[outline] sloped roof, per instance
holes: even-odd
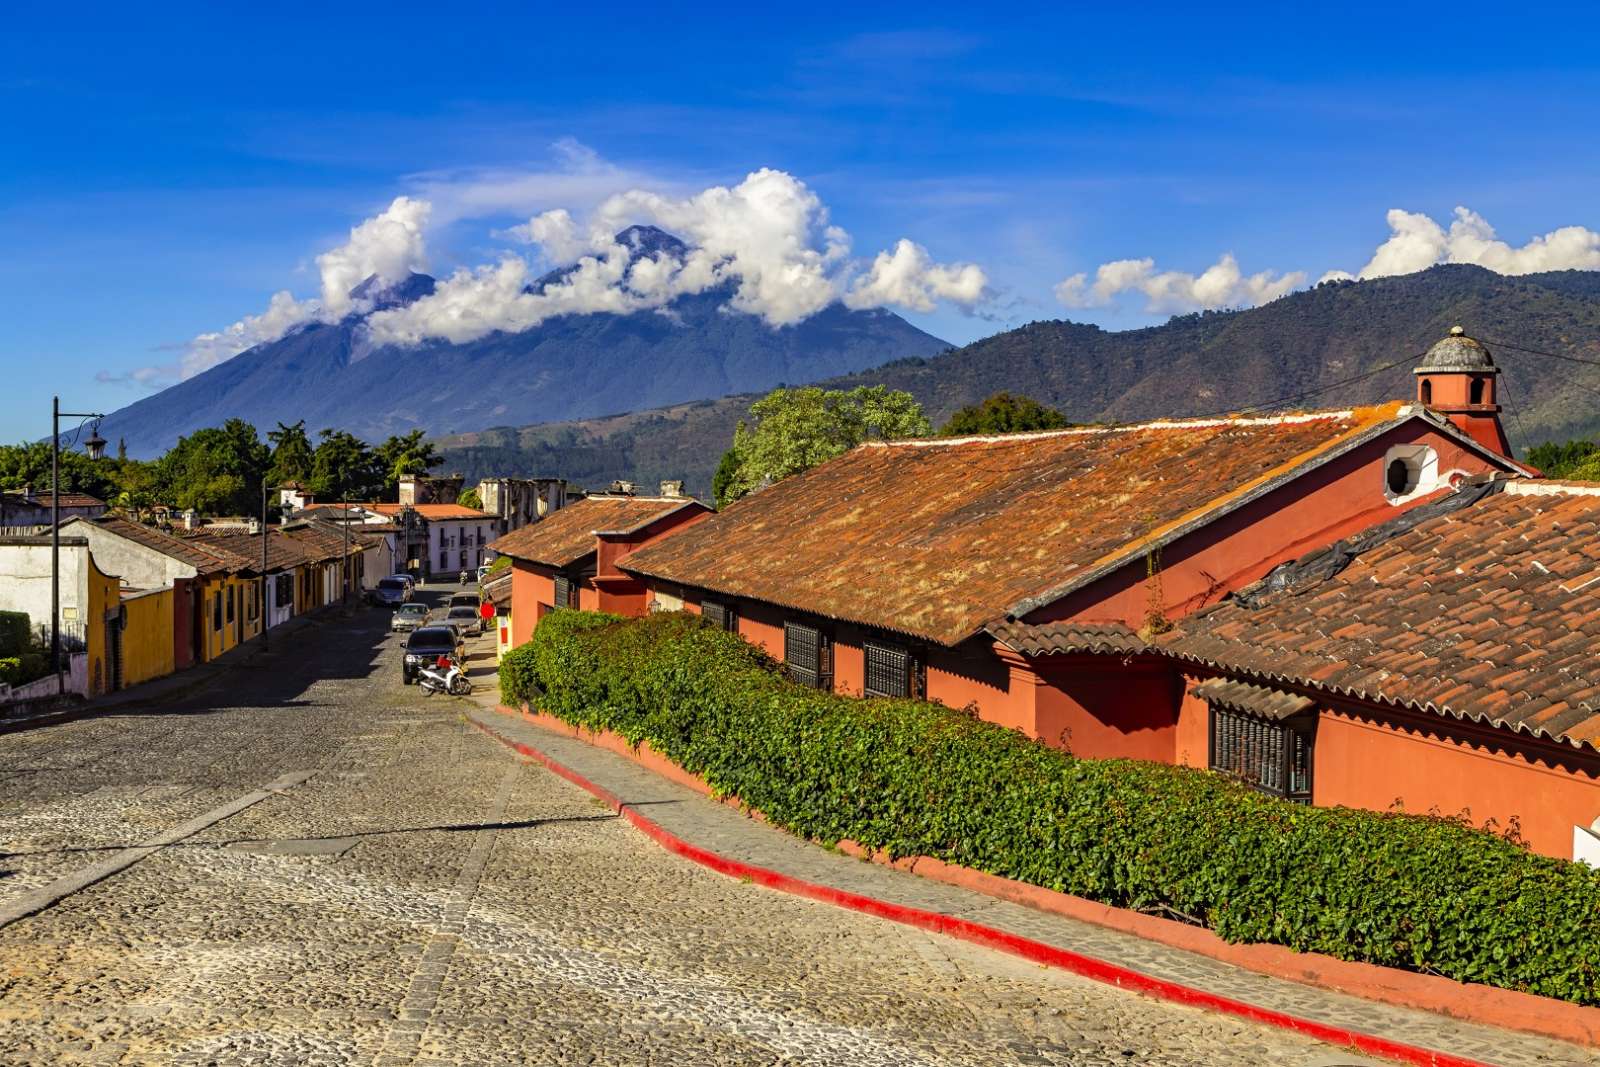
[[[200,543],[209,551],[229,555],[235,559],[244,561],[244,566],[235,568],[259,573],[262,569],[262,555],[263,535],[234,530],[212,532],[203,530],[191,534],[186,540],[191,544]],[[274,571],[293,568],[307,562],[307,555],[298,544],[285,538],[281,532],[274,530],[266,539],[266,571]]]
[[[1181,420],[998,436],[867,443],[830,462],[747,497],[694,528],[632,554],[622,566],[630,572],[955,644],[1005,616],[1020,616],[1213,520],[1297,475],[1411,418],[1425,419],[1450,434],[1449,424],[1420,409],[1392,403],[1381,407],[1253,418]]]
[[[1600,747],[1600,486],[1531,481],[1509,483],[1502,492],[1422,524],[1358,556],[1341,573],[1241,601],[1231,600],[1191,617],[1160,641],[1166,652],[1244,677],[1474,720],[1571,743]]]
[[[86,522],[195,568],[201,574],[246,570],[249,564],[233,553],[220,548],[214,549],[200,542],[171,535],[154,528],[121,517],[108,515],[89,520],[79,519],[73,521]],[[63,530],[71,524],[63,523]]]
[[[431,503],[407,505],[385,503],[359,504],[359,506],[376,513],[387,516],[394,516],[405,510],[410,510],[429,520],[467,519],[472,520],[486,520],[493,517],[485,512],[454,503],[447,504]]]
[[[1017,652],[1031,656],[1041,656],[1080,653],[1118,653],[1131,654],[1143,651],[1147,643],[1131,628],[1121,623],[1089,623],[1066,621],[1030,624],[1012,620],[989,625],[986,630],[996,639]]]
[[[483,583],[482,588],[484,598],[501,608],[507,607],[512,603],[513,583],[513,576],[511,570],[506,570],[495,577]]]
[[[493,541],[488,547],[501,554],[554,567],[565,567],[595,552],[597,533],[629,533],[687,507],[705,509],[697,500],[679,497],[590,496],[561,508],[537,522],[510,532]]]
[[[346,538],[342,532],[331,531],[320,527],[305,526],[288,528],[280,532],[282,536],[293,540],[308,560],[323,561],[342,558],[346,550]],[[352,527],[348,545],[351,555],[361,551],[366,546],[357,533],[360,527]]]

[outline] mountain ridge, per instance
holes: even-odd
[[[1503,373],[1504,422],[1516,447],[1600,431],[1600,369],[1494,347],[1496,340],[1600,361],[1600,272],[1570,271],[1508,277],[1471,265],[1447,265],[1408,275],[1354,282],[1329,282],[1252,309],[1176,315],[1164,324],[1117,332],[1065,320],[1036,321],[934,356],[916,356],[817,382],[833,389],[875,383],[913,393],[937,425],[957,409],[1002,389],[1022,393],[1059,409],[1076,422],[1120,422],[1232,412],[1248,408],[1327,407],[1413,397],[1412,361],[1456,324],[1488,342]],[[449,469],[474,477],[490,474],[555,474],[593,485],[623,476],[647,484],[659,478],[685,478],[702,496],[735,424],[756,396],[749,394],[588,419],[519,427],[505,426],[440,439]]]
[[[426,274],[414,273],[390,285],[369,277],[350,292],[360,308],[337,323],[311,322],[106,416],[100,431],[111,440],[121,439],[135,458],[156,455],[193,430],[239,416],[263,429],[304,419],[309,429],[340,428],[370,440],[421,427],[435,436],[493,425],[591,417],[610,412],[658,406],[852,372],[898,357],[930,355],[950,345],[883,309],[855,311],[836,303],[795,325],[775,328],[727,306],[731,290],[724,287],[677,298],[663,308],[625,314],[566,314],[519,333],[498,332],[462,345],[436,340],[413,346],[371,346],[362,329],[367,315],[411,303],[434,291],[437,282]],[[676,237],[651,227],[631,227],[616,236],[638,253],[681,255],[686,247]],[[560,280],[557,270],[534,283],[541,286]]]

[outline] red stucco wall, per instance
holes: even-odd
[[[1178,687],[1171,667],[1160,663],[1126,662],[1112,656],[1054,658],[1040,662],[1039,669],[1043,684],[1038,691],[1033,734],[1038,738],[1086,758],[1130,758],[1174,763],[1178,728]]]
[[[1318,720],[1313,763],[1313,801],[1319,806],[1343,805],[1384,811],[1397,807],[1411,813],[1466,814],[1476,826],[1493,819],[1504,829],[1515,818],[1529,844],[1539,852],[1571,859],[1573,826],[1589,827],[1600,815],[1600,756],[1457,722],[1369,710],[1362,713],[1324,711]]]
[[[553,572],[539,565],[514,559],[512,583],[512,644],[517,647],[530,639],[541,615],[540,607],[552,605],[554,600]]]
[[[1386,520],[1433,497],[1421,497],[1400,506],[1390,505],[1384,494],[1385,452],[1396,444],[1424,444],[1436,450],[1440,475],[1456,469],[1471,475],[1495,469],[1484,457],[1423,423],[1412,421],[1248,504],[1164,548],[1160,560],[1160,600],[1168,619],[1183,617],[1260,578],[1274,566]],[[1072,594],[1025,616],[1031,622],[1063,620],[1118,621],[1137,627],[1144,622],[1151,598],[1146,562],[1141,558]]]

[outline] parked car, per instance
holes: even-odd
[[[476,610],[481,602],[478,593],[457,593],[450,597],[447,604],[447,608],[454,608],[460,606],[467,606]]]
[[[403,669],[403,682],[408,685],[414,683],[421,667],[436,660],[441,655],[453,656],[459,662],[464,662],[465,654],[464,640],[456,627],[447,625],[426,625],[413,630],[407,639],[402,661]]]
[[[475,605],[460,604],[449,607],[445,620],[449,624],[455,626],[464,636],[471,635],[480,635],[483,631],[483,622],[478,609]]]
[[[410,601],[413,595],[412,584],[409,579],[398,576],[389,576],[379,581],[374,592],[376,603],[391,607],[397,607]]]
[[[413,601],[400,605],[392,617],[390,627],[391,631],[405,632],[427,625],[432,621],[432,613],[430,607],[420,602]]]

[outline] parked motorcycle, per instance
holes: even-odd
[[[459,663],[451,657],[440,657],[439,661],[420,669],[417,675],[417,680],[425,696],[430,696],[436,692],[446,693],[456,696],[466,696],[472,692],[472,685]]]

